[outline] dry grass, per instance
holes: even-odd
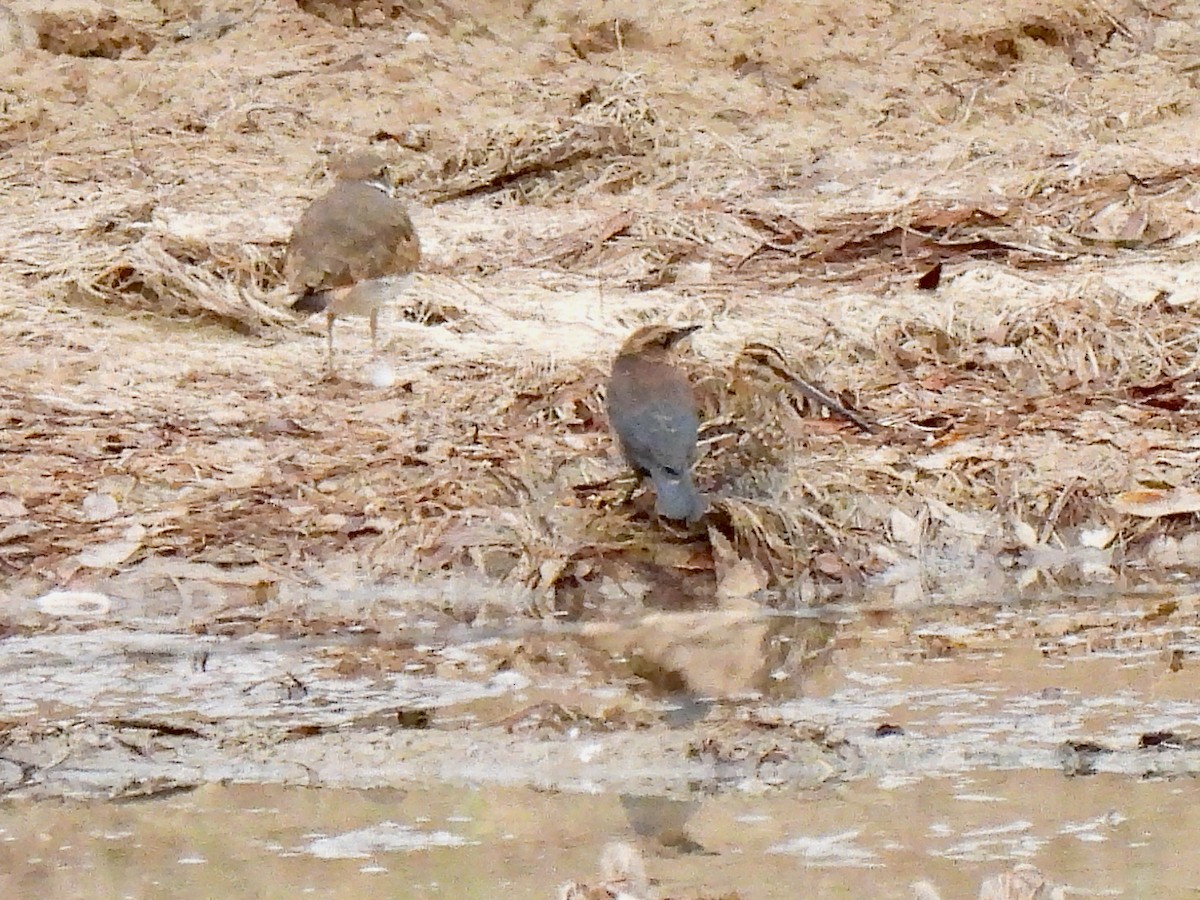
[[[1200,206],[1190,146],[1188,39],[1170,20],[1044,0],[985,13],[948,5],[875,17],[871,5],[813,4],[770,22],[764,10],[708,26],[717,4],[533,6],[525,19],[431,3],[412,16],[384,3],[359,25],[311,15],[279,0],[215,27],[180,32],[181,15],[120,8],[108,19],[84,2],[31,19],[41,47],[3,56],[6,212],[0,218],[4,408],[0,562],[15,590],[88,582],[160,559],[258,568],[269,585],[350,558],[369,579],[475,577],[532,612],[597,616],[596,591],[670,607],[757,591],[777,605],[828,598],[907,600],[945,593],[967,600],[1021,586],[1130,579],[1181,557],[1195,513],[1147,519],[1115,511],[1113,497],[1132,487],[1185,488],[1194,484],[1200,269],[1190,261]],[[317,328],[291,323],[277,272],[282,243],[331,151],[373,142],[405,168],[429,264],[419,286],[398,302],[390,332],[394,387],[318,381]],[[623,506],[599,391],[611,351],[630,328],[656,318],[703,323],[692,361],[708,419],[700,479],[715,501],[706,531],[683,535],[651,521],[644,502]],[[885,427],[872,436],[808,407],[792,385],[737,360],[753,342],[772,344],[786,361]],[[83,513],[85,497],[111,495],[118,510],[100,522]],[[346,325],[349,360],[362,359],[361,329]],[[940,262],[941,285],[922,291],[916,279]],[[452,616],[481,616],[484,604],[464,601]]]

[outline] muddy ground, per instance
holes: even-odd
[[[11,3],[0,25],[0,647],[0,783],[12,799],[152,797],[219,781],[361,788],[449,782],[651,794],[803,791],[1004,771],[1190,779],[1200,762],[1196,743],[1197,353],[1200,348],[1200,166],[1195,149],[1200,6],[1188,2],[834,3],[412,2],[96,2]],[[367,147],[390,157],[426,250],[418,282],[391,302],[382,363],[371,360],[363,321],[339,322],[339,374],[324,377],[322,324],[293,316],[279,275],[285,240],[333,155]],[[630,502],[603,414],[602,384],[615,347],[635,326],[658,320],[701,324],[687,355],[706,418],[698,479],[713,505],[691,532],[655,521],[645,493]],[[878,424],[871,434],[805,403],[786,374],[817,380]],[[763,367],[748,344],[773,347],[780,367]]]

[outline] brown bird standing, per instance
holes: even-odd
[[[290,238],[283,268],[290,291],[300,295],[291,308],[301,312],[325,312],[327,316],[328,366],[333,369],[333,320],[340,315],[369,315],[373,354],[377,348],[378,312],[389,292],[385,280],[407,279],[418,267],[421,257],[419,240],[403,203],[392,195],[385,161],[371,152],[347,156],[334,167],[337,180],[332,188],[312,202],[298,221]]]
[[[679,327],[653,325],[638,329],[623,344],[614,363],[607,389],[608,415],[626,461],[641,477],[649,476],[656,489],[656,512],[666,518],[694,522],[703,515],[706,503],[693,486],[691,470],[696,454],[699,422],[693,391],[684,372],[672,364],[673,348],[701,326]]]

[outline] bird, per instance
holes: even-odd
[[[665,518],[693,523],[702,517],[707,505],[693,484],[691,469],[696,457],[699,423],[696,403],[690,382],[682,369],[674,365],[672,358],[677,344],[699,329],[699,325],[679,327],[658,324],[638,328],[623,343],[614,361],[606,393],[607,413],[624,458],[640,478],[650,477],[656,492],[655,507],[657,514]]]
[[[379,310],[390,292],[386,281],[408,280],[421,263],[421,244],[404,204],[393,195],[385,161],[373,152],[351,154],[330,165],[336,181],[327,192],[313,200],[298,220],[289,239],[284,262],[284,275],[290,292],[300,295],[290,308],[303,313],[327,313],[328,368],[332,373],[334,365],[333,322],[340,315],[369,315],[373,355],[376,351]]]

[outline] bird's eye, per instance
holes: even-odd
[[[664,470],[667,475],[673,478],[680,478],[683,474],[677,469],[669,467],[664,467]]]

